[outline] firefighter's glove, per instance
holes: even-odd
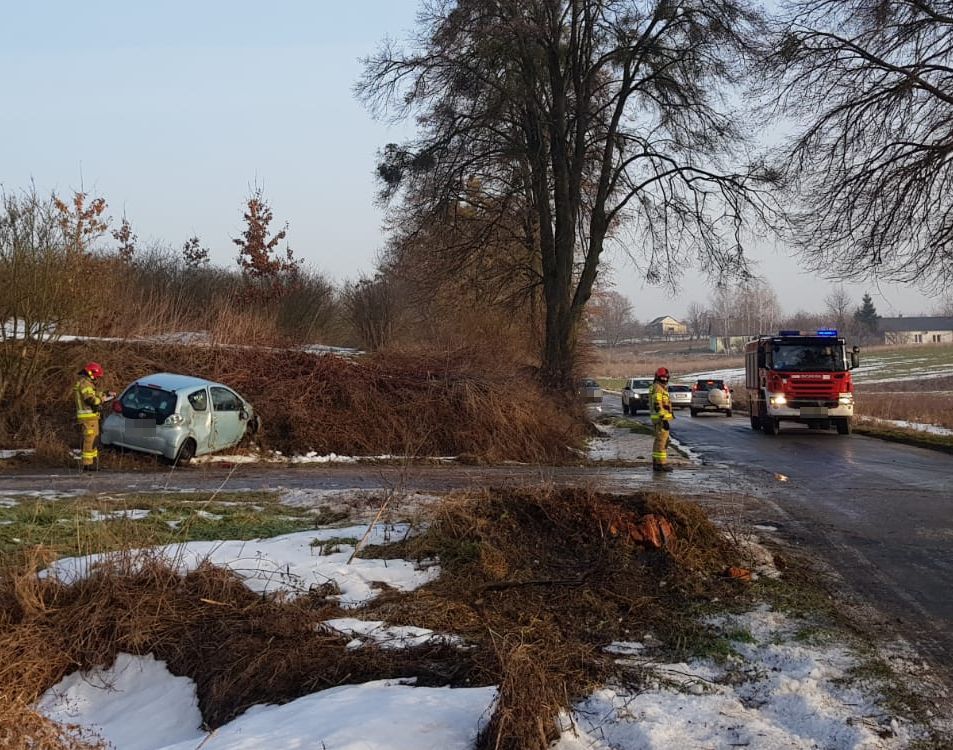
[[[670,421],[662,419],[661,424],[664,430],[669,430],[670,428],[669,422]]]

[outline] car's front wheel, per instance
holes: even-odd
[[[732,417],[732,410],[730,409],[726,409],[725,412],[726,417]]]

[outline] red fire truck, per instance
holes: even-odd
[[[805,423],[811,428],[826,429],[836,428],[838,434],[850,434],[854,400],[851,370],[859,365],[859,347],[854,347],[848,352],[845,341],[834,329],[821,329],[815,332],[781,331],[776,336],[762,336],[747,343],[745,348],[746,384],[752,429],[771,435],[778,434],[781,420]]]

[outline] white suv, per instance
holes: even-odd
[[[701,411],[712,411],[721,412],[730,418],[732,414],[731,390],[721,379],[698,379],[692,387],[692,397],[690,407],[690,413],[693,418]]]
[[[622,392],[622,409],[624,415],[636,415],[639,409],[649,411],[649,390],[653,383],[653,378],[631,378],[627,380]]]

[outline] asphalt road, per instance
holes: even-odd
[[[680,412],[672,427],[673,437],[692,448],[705,462],[727,465],[748,475],[774,478],[771,500],[788,520],[784,531],[827,561],[843,578],[847,585],[891,619],[948,677],[953,676],[953,456],[857,435],[843,436],[784,423],[778,436],[768,436],[752,430],[747,417],[702,414],[695,418]]]

